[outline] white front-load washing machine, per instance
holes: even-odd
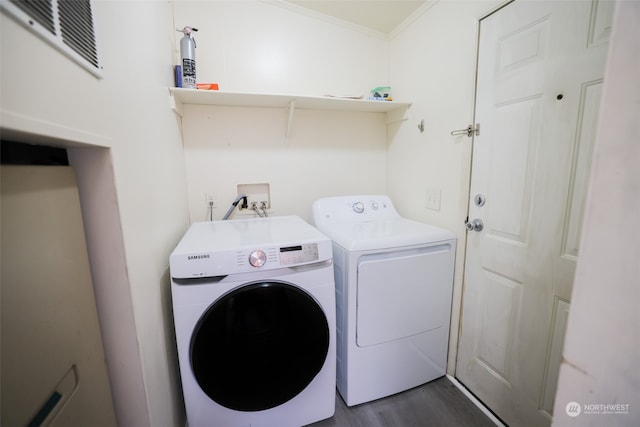
[[[348,407],[407,390],[445,375],[448,344],[456,239],[450,231],[400,217],[387,196],[370,196],[349,196],[320,199],[313,203],[313,217],[316,227],[333,241],[337,313],[337,387]]]
[[[192,427],[301,426],[333,416],[335,409],[336,364],[335,353],[335,293],[331,241],[308,223],[294,216],[193,223],[170,256],[171,285],[178,356],[188,425]]]

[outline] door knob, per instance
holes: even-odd
[[[483,230],[484,226],[483,221],[480,219],[475,219],[471,221],[467,221],[465,224],[468,231],[476,231],[478,232]]]

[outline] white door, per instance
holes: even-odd
[[[476,100],[476,122],[481,124],[480,134],[474,138],[469,220],[480,219],[484,224],[483,231],[468,231],[462,318],[456,373],[457,378],[503,420],[513,426],[544,426],[550,423],[579,241],[586,186],[588,179],[613,3],[600,1],[531,1],[517,0],[481,21]],[[484,202],[474,200],[481,194]]]

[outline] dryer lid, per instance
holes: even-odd
[[[340,246],[349,251],[355,251],[381,249],[427,244],[455,239],[455,234],[450,231],[427,224],[403,218],[396,211],[389,197],[384,195],[360,195],[356,196],[344,196],[320,199],[313,203],[313,217],[315,225],[319,230]]]
[[[454,232],[408,219],[400,218],[392,220],[386,220],[362,222],[343,222],[317,225],[319,229],[337,244],[348,251],[361,251],[429,244],[456,239]]]

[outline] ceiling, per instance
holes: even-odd
[[[285,0],[285,2],[333,17],[341,20],[364,26],[385,33],[390,33],[400,24],[413,14],[419,7],[432,0]]]

